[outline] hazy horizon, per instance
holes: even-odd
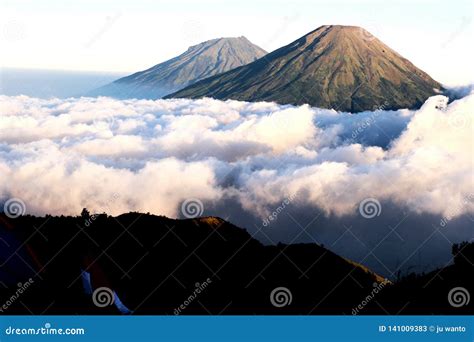
[[[39,5],[35,1],[24,0],[20,1],[3,1],[0,18],[5,24],[1,42],[3,49],[3,67],[49,70],[90,71],[130,73],[145,69],[183,53],[188,47],[210,39],[225,37],[245,36],[253,43],[270,52],[293,41],[322,25],[354,25],[363,27],[444,85],[457,86],[472,83],[472,59],[474,48],[470,42],[473,28],[471,19],[472,3],[461,0],[450,2],[449,6],[441,2],[431,2],[429,12],[425,1],[380,3],[372,1],[363,1],[354,6],[347,0],[330,2],[296,1],[291,3],[262,1],[257,3],[246,1],[219,3],[212,0],[198,5],[188,1],[170,3],[141,0],[133,3],[105,0],[63,4],[47,0]]]
[[[59,98],[78,97],[82,96],[93,89],[100,87],[126,75],[127,74],[121,73],[86,71],[56,70],[44,69],[12,68],[0,68],[0,94],[11,96],[23,95],[41,98],[50,98],[55,97]]]

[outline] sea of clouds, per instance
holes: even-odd
[[[227,216],[236,211],[254,217],[257,226],[285,203],[336,220],[359,216],[359,204],[367,198],[377,199],[382,208],[396,208],[415,215],[430,215],[435,218],[427,225],[438,224],[442,218],[449,221],[474,213],[473,143],[474,95],[469,95],[448,104],[447,96],[432,96],[419,110],[377,111],[354,114],[314,108],[305,105],[297,107],[263,102],[253,103],[207,99],[195,100],[180,99],[164,100],[116,100],[104,97],[94,98],[42,99],[20,96],[0,96],[0,204],[11,198],[20,198],[25,204],[27,214],[78,214],[85,206],[91,211],[118,214],[130,211],[148,212],[174,217],[182,217],[181,206],[186,200],[195,199],[203,203],[203,214]],[[273,233],[276,240],[285,240],[285,234]],[[240,223],[245,221],[230,217],[231,221]]]

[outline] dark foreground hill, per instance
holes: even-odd
[[[376,109],[382,107],[386,109],[413,108],[419,107],[427,98],[438,93],[443,88],[440,84],[371,34],[360,27],[333,25],[326,25],[318,28],[293,42],[270,53],[252,63],[216,76],[205,79],[166,97],[168,98],[179,97],[189,98],[212,97],[218,99],[232,99],[248,101],[273,101],[283,104],[308,104],[312,106],[354,112]]]
[[[156,99],[194,83],[207,77],[215,75],[249,63],[265,55],[266,51],[255,45],[243,36],[233,38],[222,38],[206,41],[190,47],[187,51],[178,56],[147,69],[119,79],[89,93],[88,96],[109,96],[119,98],[139,98]]]
[[[454,308],[447,302],[447,292],[454,286],[469,287],[472,283],[474,245],[465,245],[455,250],[456,262],[442,271],[426,286],[429,275],[408,279],[394,285],[360,265],[345,259],[316,244],[264,246],[243,230],[219,218],[211,217],[183,220],[176,220],[145,214],[133,213],[112,217],[106,215],[90,216],[85,212],[82,217],[35,217],[27,216],[11,219],[0,213],[0,302],[8,304],[0,308],[2,314],[114,314],[131,312],[138,314],[289,314],[444,313],[462,314],[473,308],[468,306]],[[92,294],[104,289],[115,292],[114,304],[106,301],[107,293],[98,298]],[[354,310],[363,303],[362,309]]]

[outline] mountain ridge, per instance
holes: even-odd
[[[121,78],[111,83],[90,92],[88,96],[110,96],[118,98],[146,98],[155,99],[180,89],[195,82],[213,75],[221,73],[251,62],[264,55],[267,52],[251,42],[244,36],[238,37],[227,37],[212,39],[189,47],[186,51],[179,55],[149,68]]]
[[[318,107],[355,112],[380,108],[388,109],[411,108],[419,107],[429,96],[436,94],[444,88],[424,72],[365,30],[356,26],[324,25],[251,63],[226,72],[222,74],[209,77],[172,94],[164,98],[185,97],[190,98],[211,97],[224,100],[231,99],[246,101],[272,101],[282,104],[292,104],[296,105],[307,104]]]
[[[25,261],[34,265],[30,259],[37,260],[41,281],[37,279],[31,268],[21,267],[15,272],[9,272],[24,262],[18,257],[10,257],[2,270],[15,275],[19,278],[9,280],[12,287],[33,277],[37,287],[31,288],[21,300],[32,310],[38,310],[54,301],[55,305],[48,309],[48,313],[114,313],[113,307],[100,310],[88,305],[89,301],[81,280],[85,271],[92,279],[92,287],[98,284],[112,288],[126,307],[137,314],[172,314],[197,284],[212,278],[211,288],[198,299],[210,312],[219,312],[225,308],[226,313],[270,313],[277,310],[269,300],[270,292],[283,284],[294,294],[293,305],[278,311],[296,313],[308,310],[322,300],[321,311],[348,311],[360,301],[354,294],[361,296],[376,283],[384,281],[382,277],[360,265],[353,263],[315,243],[264,245],[253,237],[248,231],[218,217],[201,217],[186,219],[176,219],[140,213],[128,213],[113,217],[105,214],[91,215],[84,210],[81,217],[40,217],[24,216],[10,220],[0,213],[0,238],[7,237],[11,248],[17,251]],[[196,302],[185,309],[188,314],[201,313],[202,307]],[[31,236],[31,230],[43,222],[42,234],[33,236],[24,243],[23,238]],[[309,303],[298,291],[314,294]],[[326,300],[326,295],[337,283],[340,287]],[[8,295],[8,287],[0,289],[0,299]],[[11,312],[24,308],[20,305],[16,308],[10,308]],[[160,291],[154,291],[156,284],[161,284]],[[2,226],[1,222],[9,222],[8,228]],[[177,287],[176,278],[183,285]],[[18,251],[17,245],[26,247]],[[28,257],[29,253],[34,253],[34,258]],[[16,236],[18,243],[11,243]],[[8,248],[2,252],[9,255]],[[306,271],[303,276],[298,269]],[[343,278],[348,272],[352,276]]]
[[[472,288],[474,280],[471,275],[474,270],[474,241],[452,245],[453,264],[426,274],[410,274],[392,283],[354,261],[348,260],[315,243],[264,245],[250,235],[248,231],[218,217],[201,217],[186,219],[171,219],[166,217],[132,212],[113,217],[105,214],[91,215],[84,209],[81,216],[58,216],[36,217],[28,215],[11,218],[0,212],[0,237],[3,242],[0,251],[0,282],[0,300],[7,301],[17,289],[19,283],[32,285],[22,294],[21,301],[13,301],[9,307],[0,313],[17,314],[45,313],[50,314],[117,314],[131,312],[135,314],[176,314],[177,307],[180,314],[312,314],[467,314],[472,312],[473,304],[462,307],[453,307],[447,299],[448,293],[455,287]],[[114,291],[121,305],[100,306],[94,305],[92,290],[105,288]],[[201,290],[198,300],[189,302],[184,309],[182,305],[197,287]],[[283,304],[272,296],[278,289]]]

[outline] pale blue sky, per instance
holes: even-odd
[[[188,46],[213,38],[227,36],[245,36],[254,43],[269,51],[289,43],[319,26],[326,24],[341,24],[362,26],[444,84],[457,85],[473,82],[473,1],[454,0],[448,1],[409,0],[387,1],[366,0],[358,1],[343,0],[307,1],[252,0],[228,1],[209,0],[205,1],[97,0],[67,1],[1,0],[0,18],[2,30],[0,40],[2,53],[0,59],[2,66],[13,67],[76,70],[118,71],[131,72],[144,69],[185,51]]]

